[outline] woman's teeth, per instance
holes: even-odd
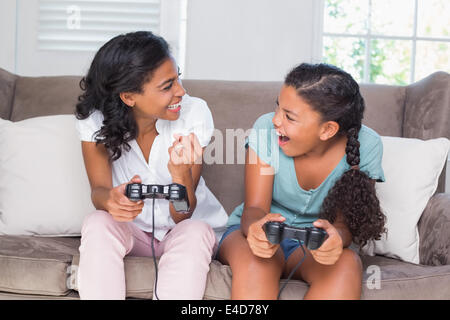
[[[168,109],[172,110],[176,109],[181,106],[181,103],[176,104],[170,105],[169,104]]]

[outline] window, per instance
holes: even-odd
[[[40,0],[39,7],[39,19],[38,48],[42,50],[68,50],[95,51],[99,49],[101,45],[116,35],[134,30],[146,30],[159,33],[160,19],[160,0],[134,1],[96,1]]]
[[[405,85],[423,78],[436,71],[443,71],[450,72],[450,0],[323,0],[323,17],[322,60],[342,68],[350,73],[358,82]]]
[[[37,49],[43,51],[74,51],[95,52],[105,43],[116,35],[139,30],[151,31],[162,36],[168,41],[174,55],[181,64],[183,64],[185,46],[184,41],[185,31],[181,28],[186,27],[186,13],[181,11],[186,9],[186,0],[173,0],[169,1],[155,0],[39,0],[39,9],[37,43]]]

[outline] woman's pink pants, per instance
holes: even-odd
[[[133,222],[118,222],[106,211],[98,210],[85,217],[81,233],[80,258],[78,273],[78,291],[81,299],[126,299],[126,286],[124,266],[124,259],[125,255],[136,256],[152,256],[152,250],[151,246],[152,234],[141,230]],[[202,299],[204,294],[207,276],[212,256],[216,246],[216,237],[210,225],[198,220],[186,219],[179,223],[160,241],[154,239],[155,255],[160,258],[158,266],[158,273],[157,294],[159,299]]]

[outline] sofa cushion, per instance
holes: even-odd
[[[448,299],[450,295],[450,265],[433,267],[412,264],[380,256],[362,256],[363,270],[362,299],[372,300],[397,299]],[[152,257],[125,257],[125,263],[127,290],[127,297],[140,298],[151,298],[153,290],[154,270]],[[219,300],[230,299],[232,274],[230,266],[222,265],[218,260],[213,260],[210,266],[211,270],[208,275],[204,299]],[[290,300],[302,300],[309,286],[305,282],[297,280],[291,280],[282,293],[281,299]],[[74,255],[73,266],[77,266],[79,261],[79,255]],[[70,288],[77,290],[75,279]],[[286,281],[281,279],[280,285]]]
[[[75,127],[75,115],[59,115],[55,116],[38,117],[16,122],[9,121],[0,119],[0,186],[0,235],[35,235],[58,236],[79,235],[84,217],[95,209],[91,201],[90,187],[82,156],[81,145]]]
[[[379,256],[362,256],[363,270],[362,299],[370,300],[411,299],[448,299],[450,295],[450,265],[436,267],[417,265]],[[127,297],[142,298],[151,298],[154,278],[153,259],[148,257],[125,257],[125,262],[127,289]],[[230,299],[232,274],[230,266],[222,265],[218,260],[213,260],[210,266],[211,270],[208,275],[204,299],[219,300]],[[305,282],[297,280],[291,280],[282,292],[281,299],[286,300],[302,300],[309,286]],[[79,258],[76,254],[73,261],[73,265],[78,265]],[[281,280],[280,285],[284,283],[285,280]],[[71,289],[77,290],[76,286]]]
[[[418,265],[400,261],[398,260],[380,256],[363,256],[364,281],[362,295],[362,299],[371,300],[421,299],[425,300],[430,299],[430,300],[437,299],[448,300],[450,296],[450,265],[440,266],[430,266]],[[381,272],[380,290],[375,286],[371,278],[376,274],[372,270],[371,274],[367,273],[369,266],[379,267]]]
[[[78,252],[79,238],[54,238],[23,236],[0,236],[0,268],[1,272],[0,281],[0,291],[24,294],[52,295],[57,296],[65,295],[70,291],[67,286],[66,281],[68,277],[72,260],[72,256]]]
[[[76,290],[78,260],[79,262],[78,249],[80,242],[80,238],[52,238],[25,236],[0,236],[0,269],[2,273],[0,280],[0,291],[21,294],[59,296],[68,294],[71,298],[75,297],[70,289]],[[429,266],[417,265],[379,256],[362,256],[364,275],[363,276],[362,299],[448,299],[450,295],[450,265],[442,266]],[[153,259],[148,257],[125,257],[125,267],[128,298],[141,298],[148,299],[152,297],[154,274]],[[215,260],[211,264],[211,270],[208,276],[204,299],[229,299],[231,288],[231,268]],[[282,293],[282,299],[302,299],[308,288],[308,284],[298,280],[291,280]]]
[[[387,234],[382,235],[381,239],[369,244],[365,249],[365,253],[374,253],[418,264],[420,260],[419,255],[419,236],[417,224],[429,200],[436,190],[440,174],[445,164],[450,147],[450,140],[443,138],[425,140],[382,136],[383,152],[382,166],[385,174],[386,182],[376,184],[376,190],[382,211],[386,217]]]

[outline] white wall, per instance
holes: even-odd
[[[313,61],[316,51],[318,37],[313,36],[318,32],[316,26],[321,20],[318,11],[320,0],[285,0],[281,1],[265,0],[188,0],[186,55],[186,66],[184,72],[186,78],[199,79],[244,80],[274,81],[283,79],[284,75],[297,63]]]
[[[268,81],[273,80],[281,80],[289,69],[301,62],[314,60],[315,50],[320,44],[316,41],[321,37],[314,36],[319,31],[315,27],[321,19],[321,14],[316,12],[320,6],[321,0],[188,0],[186,52],[186,59],[182,77],[197,79],[252,80]],[[37,12],[37,0],[0,0],[0,67],[21,75],[33,76],[65,74],[85,74],[94,53],[76,52],[42,52],[36,50]],[[179,18],[177,11],[173,18]],[[16,5],[19,10],[16,17]],[[161,0],[165,3],[172,0]]]
[[[16,39],[16,0],[1,0],[0,3],[0,68],[5,69],[10,72],[15,72],[15,61]]]

